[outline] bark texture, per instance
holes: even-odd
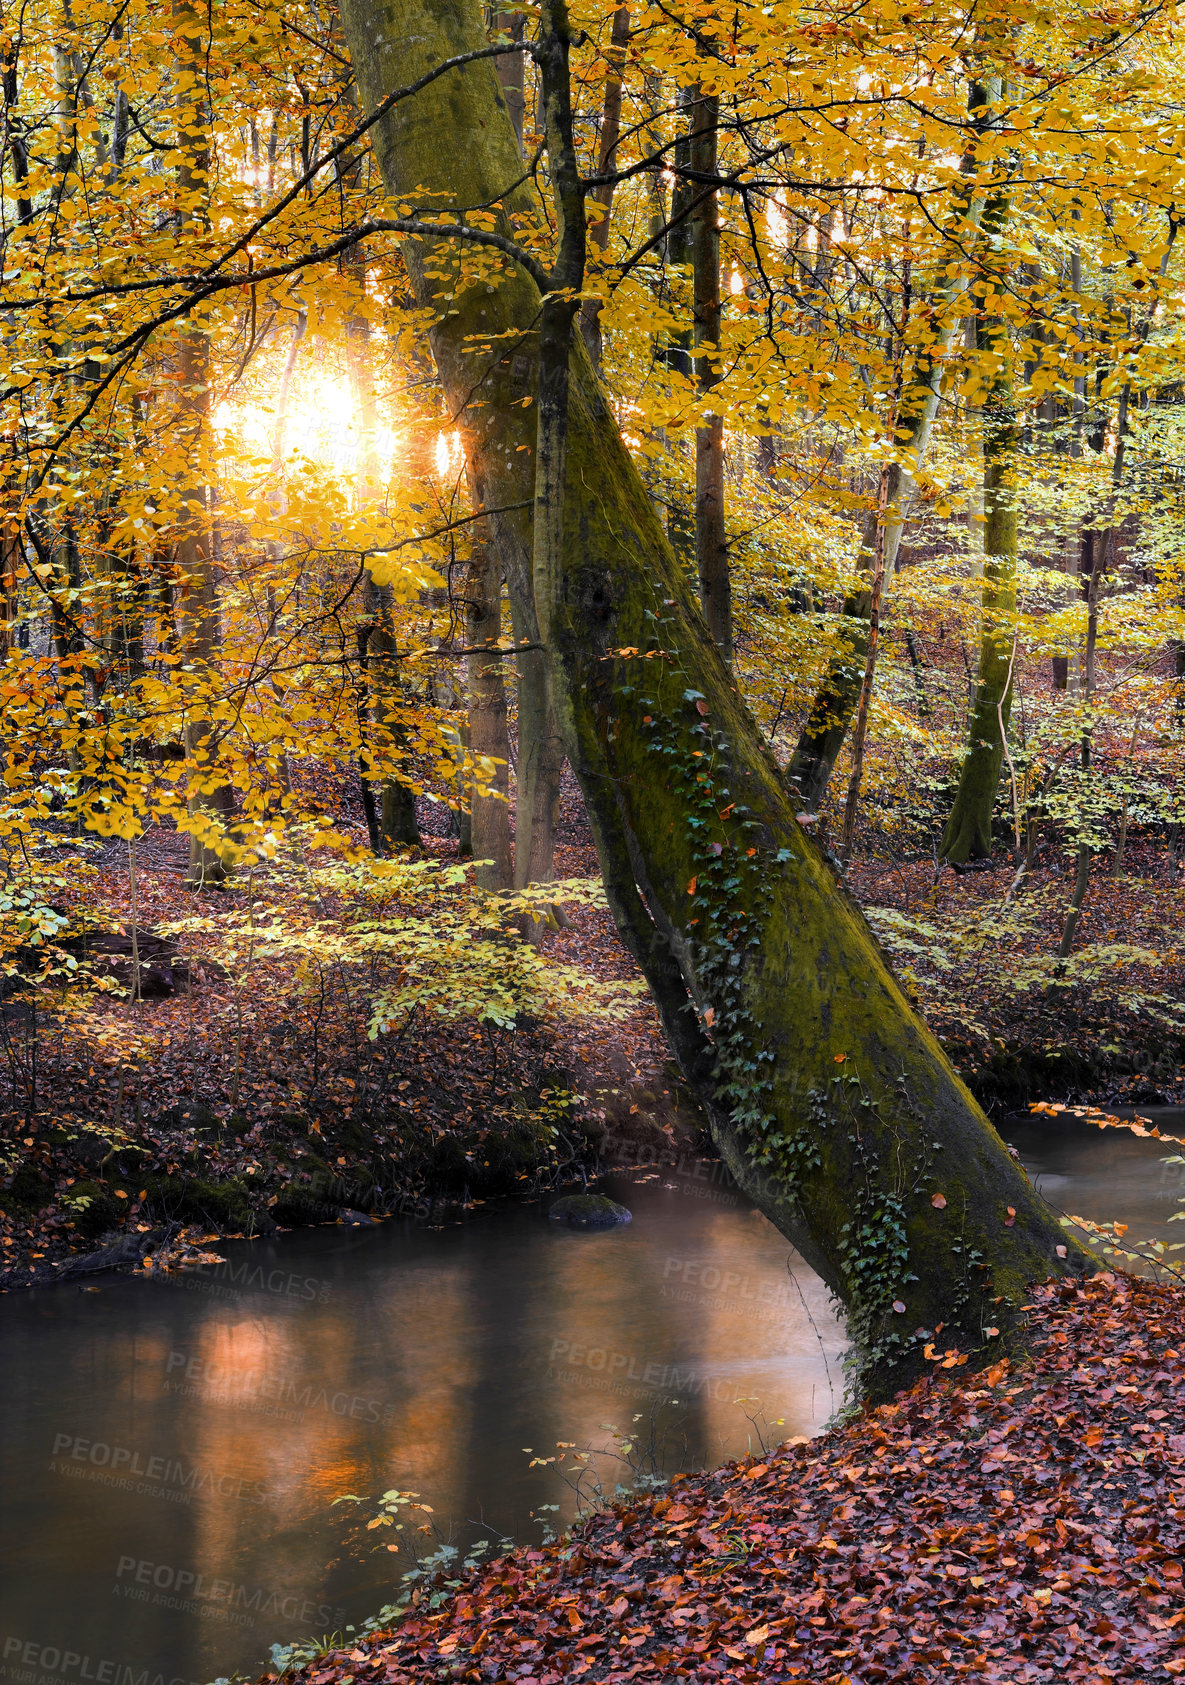
[[[623,92],[623,70],[630,29],[629,6],[619,6],[614,14],[607,58],[604,102],[597,157],[597,174],[604,174],[614,169],[616,149],[619,141]],[[589,197],[602,208],[603,215],[587,230],[590,253],[602,267],[608,250],[614,189],[612,181],[595,187]],[[599,370],[603,347],[603,340],[600,317],[602,302],[601,297],[590,297],[581,306],[580,326],[593,366]]]
[[[978,347],[987,363],[983,412],[983,577],[981,635],[977,679],[968,728],[968,742],[953,806],[940,844],[940,858],[954,865],[992,856],[991,823],[1002,766],[1011,705],[1017,592],[1017,530],[1016,469],[1019,433],[1013,392],[1008,324],[998,315],[987,313],[978,323]],[[1002,226],[1006,212],[992,207],[983,222],[993,232]]]
[[[798,823],[781,774],[733,683],[676,561],[579,339],[572,351],[563,544],[549,554],[536,545],[537,593],[569,751],[595,831],[605,885],[620,931],[643,967],[684,1074],[708,1110],[717,1146],[745,1189],[845,1302],[866,1386],[882,1392],[927,1364],[923,1349],[942,1323],[941,1344],[993,1352],[1010,1330],[1031,1280],[1088,1266],[1007,1152],[893,978],[864,921]],[[442,78],[383,124],[376,142],[388,190],[404,199],[420,183],[470,205],[492,198],[515,140],[492,69],[477,64]],[[477,41],[477,17],[455,0],[344,0],[345,28],[365,104]],[[534,284],[520,270],[494,292],[474,289],[454,301],[455,315],[437,323],[433,341],[449,400],[459,406],[474,385],[466,334],[528,334],[541,305]],[[496,363],[467,439],[490,505],[527,496],[535,478],[515,410],[502,403]],[[417,252],[409,256],[422,298],[435,297]],[[664,661],[618,653],[665,650]]]
[[[496,766],[486,794],[475,787],[471,799],[471,844],[474,858],[478,861],[477,880],[481,887],[493,891],[509,889],[514,875],[509,819],[509,746],[506,695],[498,643],[501,633],[501,565],[491,543],[482,539],[474,544],[466,579],[466,643],[476,652],[468,657],[468,691],[470,751],[474,757],[489,757]]]
[[[385,737],[383,758],[389,762],[392,747],[407,754],[407,737],[401,721],[402,690],[393,612],[394,596],[390,586],[377,586],[368,575],[362,592],[369,623],[359,631],[360,680],[369,693],[363,719],[371,715]],[[374,371],[374,351],[368,316],[361,312],[350,317],[346,325],[347,361],[361,444],[357,481],[358,507],[362,509],[379,502],[383,494],[378,453],[378,402]],[[390,770],[383,772],[376,813],[365,747],[363,742],[360,772],[368,823],[376,853],[388,847],[418,846],[423,842],[418,825],[415,789]],[[354,282],[361,295],[365,292],[366,267],[359,257],[352,264]]]

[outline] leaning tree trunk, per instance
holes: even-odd
[[[954,865],[992,856],[991,823],[1001,771],[1011,704],[1016,626],[1018,523],[1017,519],[1016,470],[1019,437],[1011,373],[1011,351],[1007,320],[991,311],[978,322],[978,346],[988,359],[983,410],[983,491],[984,495],[982,621],[977,683],[968,728],[968,743],[953,806],[940,845],[940,858]],[[1003,223],[1006,208],[993,204],[984,218],[985,229],[995,234]]]
[[[717,1146],[743,1187],[844,1301],[865,1385],[881,1392],[925,1366],[925,1346],[993,1351],[1016,1319],[1030,1281],[1090,1262],[1062,1232],[904,997],[859,912],[798,824],[782,777],[716,649],[578,339],[571,354],[564,544],[536,560],[539,613],[560,698],[568,753],[582,785],[617,926],[643,968],[686,1078],[707,1109]],[[536,493],[523,410],[501,368],[475,393],[468,347],[532,334],[541,310],[535,283],[518,267],[492,292],[448,285],[459,259],[439,242],[406,242],[406,258],[419,301],[437,314],[431,338],[448,401],[460,417],[486,507],[499,509]],[[375,142],[388,191],[405,204],[423,187],[433,207],[487,203],[516,176],[517,148],[492,67],[476,63],[441,76],[376,127]],[[366,106],[442,61],[481,45],[480,19],[469,6],[437,0],[343,0],[345,29]],[[505,562],[522,573],[528,554],[522,517],[495,517]]]

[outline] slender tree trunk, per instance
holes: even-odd
[[[676,306],[682,303],[682,289],[692,264],[694,189],[685,172],[691,167],[691,130],[694,123],[695,89],[680,89],[677,100],[674,158],[675,173],[665,245],[665,285],[677,295],[669,301]],[[694,496],[687,507],[682,503],[676,482],[666,513],[666,531],[673,549],[685,569],[698,569]],[[660,353],[669,368],[690,380],[693,373],[691,350],[694,325],[690,322],[671,331]],[[682,441],[674,447],[683,455]]]
[[[874,511],[865,519],[857,562],[857,580],[844,600],[841,645],[832,656],[786,773],[797,804],[814,813],[821,805],[859,697],[867,652],[872,573],[878,536]],[[943,366],[962,319],[960,302],[966,289],[966,280],[960,274],[937,285],[928,303],[933,335],[919,344],[898,406],[894,434],[895,454],[889,470],[888,509],[883,534],[885,578],[893,576],[902,531],[915,488],[915,477],[927,451],[940,396]],[[952,236],[963,243],[974,238],[982,212],[982,199],[969,185],[961,190],[952,215]],[[967,170],[974,168],[974,156],[968,156]]]
[[[1007,321],[996,312],[986,312],[977,324],[980,358],[986,360],[983,420],[984,553],[980,652],[965,755],[954,802],[940,845],[939,858],[953,864],[992,857],[991,823],[1003,760],[1012,698],[1016,613],[1018,533],[1016,475],[1019,435],[1012,380],[1012,354]],[[985,233],[996,234],[1007,220],[1008,204],[997,199],[984,216]]]
[[[52,638],[66,711],[76,719],[86,703],[85,686],[76,657],[84,650],[84,638],[80,618],[81,565],[69,483],[77,469],[77,442],[58,457],[45,488],[37,500],[38,521],[30,529],[41,563],[51,569],[44,588],[49,601]],[[50,12],[53,27],[54,125],[56,148],[52,186],[47,202],[54,215],[45,236],[52,250],[72,240],[70,220],[58,215],[78,197],[78,84],[71,42],[75,31],[68,0],[64,0]],[[62,325],[47,309],[43,343],[49,361],[58,364],[47,392],[47,412],[51,426],[63,422],[79,387],[78,373],[71,356],[73,346]],[[80,771],[81,759],[74,747],[67,756],[71,770]],[[38,527],[48,542],[38,539]]]
[[[190,476],[180,498],[184,511],[175,557],[181,592],[181,617],[189,659],[205,686],[212,689],[217,684],[221,653],[220,611],[213,563],[204,468],[209,441],[210,373],[209,339],[200,321],[191,315],[177,334],[178,426]],[[210,151],[209,118],[202,79],[203,45],[201,15],[188,0],[173,0],[176,51],[175,86],[178,166],[177,170],[178,220],[181,228],[204,236],[208,223]],[[192,888],[217,887],[225,881],[227,872],[218,846],[234,810],[234,790],[216,770],[217,744],[209,721],[200,705],[186,724],[186,753],[191,764],[189,808],[191,827],[187,885]]]
[[[449,403],[464,420],[474,471],[492,507],[535,493],[533,564],[539,618],[562,703],[566,743],[594,826],[604,881],[619,929],[642,965],[688,1082],[707,1108],[718,1147],[747,1190],[844,1299],[868,1387],[882,1392],[926,1365],[926,1343],[989,1353],[1014,1322],[1032,1279],[1090,1266],[1028,1183],[893,980],[863,920],[797,822],[782,778],[732,681],[679,569],[578,337],[567,369],[556,362],[564,321],[519,268],[492,294],[458,298],[446,317],[448,254],[408,241],[405,256],[421,306],[434,308],[432,343]],[[480,64],[438,79],[374,131],[387,189],[405,203],[418,184],[436,193],[434,205],[484,203],[483,186],[515,144],[492,69]],[[402,80],[481,42],[480,18],[460,7],[430,12],[422,0],[344,0],[344,27],[367,105]],[[535,471],[516,449],[516,407],[493,378],[475,403],[465,346],[475,318],[483,313],[487,333],[521,334],[540,322],[541,385]],[[502,530],[511,567],[522,567],[521,537],[512,524]],[[552,174],[566,200],[573,190],[553,155]],[[621,655],[625,650],[665,650],[663,661]],[[560,218],[566,251],[572,212]]]
[[[367,616],[365,658],[371,705],[367,710],[400,751],[406,750],[408,740],[397,715],[402,699],[391,586],[377,586],[368,574],[362,591]],[[358,426],[360,446],[356,486],[357,507],[362,510],[378,504],[383,496],[378,449],[378,404],[374,372],[374,354],[369,320],[364,313],[354,312],[346,323],[347,361]],[[421,846],[422,838],[418,825],[415,790],[395,772],[383,772],[377,818],[380,846]],[[361,295],[365,293],[366,265],[360,256],[350,264],[352,282]],[[375,807],[366,771],[362,772],[364,801]]]
[[[869,626],[865,666],[852,742],[852,767],[843,820],[839,857],[846,867],[850,859],[854,843],[868,722],[879,644],[881,606],[884,576],[884,535],[889,469],[887,465],[882,471],[878,500],[878,526],[870,591]]]
[[[524,143],[525,93],[525,53],[509,53],[496,59],[498,78],[504,102],[515,134],[521,155]],[[515,42],[523,41],[525,30],[525,13],[512,7],[494,10],[491,32],[496,36],[504,36]]]
[[[18,226],[27,226],[33,219],[33,207],[28,188],[29,173],[28,150],[24,124],[19,112],[18,47],[16,39],[9,36],[0,50],[0,90],[3,100],[2,120],[9,150],[11,154]]]
[[[1130,820],[1130,802],[1128,793],[1125,789],[1122,794],[1119,826],[1111,874],[1112,879],[1117,881],[1122,879],[1126,844]],[[1132,732],[1127,759],[1129,768],[1133,768],[1134,756],[1142,724],[1141,718],[1137,716]]]
[[[550,883],[554,878],[554,856],[565,751],[556,714],[550,672],[542,649],[532,649],[518,655],[517,754],[515,773],[515,888]],[[533,602],[528,603],[512,587],[511,612],[515,640],[520,646],[538,641],[538,627]],[[505,566],[500,534],[499,551]]]
[[[282,372],[276,407],[272,447],[272,485],[268,502],[274,515],[285,514],[288,508],[285,476],[285,464],[288,452],[287,441],[292,381],[307,330],[308,317],[305,308],[298,308]],[[269,583],[267,589],[267,605],[271,632],[275,632],[280,610],[274,585]],[[291,791],[291,770],[288,750],[282,750],[279,759],[280,782],[285,793]],[[282,557],[282,546],[273,538],[267,546],[271,566],[278,571]],[[271,689],[282,707],[284,699],[283,688],[278,676],[272,676]]]
[[[21,570],[22,552],[19,520],[13,512],[19,503],[19,487],[15,476],[5,484],[0,483],[0,659],[7,657],[15,647],[15,625],[17,613],[17,586]],[[0,451],[7,451],[11,441],[7,438],[0,438]]]
[[[614,14],[607,59],[604,101],[597,160],[597,174],[604,174],[614,168],[621,123],[624,63],[630,28],[629,5],[621,5]],[[588,245],[595,264],[602,267],[608,249],[614,185],[607,183],[594,189],[589,197],[601,208],[602,216],[588,228]],[[594,368],[599,370],[602,356],[601,299],[594,297],[585,300],[580,312],[580,327]]]
[[[469,722],[470,750],[474,757],[488,757],[496,766],[486,794],[475,787],[471,800],[471,837],[473,857],[479,862],[476,878],[480,887],[494,892],[508,889],[514,879],[509,817],[509,744],[506,695],[498,643],[501,633],[501,567],[495,548],[482,533],[474,542],[466,582],[466,644],[474,651],[489,650],[468,656]]]
[[[674,152],[675,180],[672,189],[668,231],[665,244],[666,264],[678,273],[692,263],[693,237],[692,209],[695,197],[695,189],[685,173],[691,166],[691,135],[695,120],[696,89],[681,89],[678,94],[676,120],[678,127]],[[691,347],[692,333],[690,327],[674,331],[665,349],[665,356],[668,366],[690,379],[692,375]]]
[[[919,720],[929,719],[933,713],[926,691],[922,660],[918,649],[916,633],[912,628],[906,628],[904,635],[904,640],[913,675]]]
[[[378,589],[379,628],[371,636],[371,651],[380,669],[377,686],[378,710],[388,733],[401,755],[407,751],[407,734],[398,713],[403,693],[399,678],[397,645],[391,610],[392,594],[389,587]],[[421,846],[422,838],[418,823],[415,789],[393,772],[382,779],[380,806],[382,839],[387,846]]]
[[[1083,573],[1088,612],[1081,671],[1084,724],[1081,746],[1082,773],[1089,772],[1093,745],[1093,703],[1095,687],[1098,628],[1098,608],[1106,567],[1114,564],[1117,539],[1115,503],[1124,474],[1132,389],[1130,378],[1121,387],[1115,423],[1115,452],[1112,464],[1110,517],[1106,530],[1087,530],[1083,535]],[[1058,952],[1059,961],[1069,958],[1081,910],[1088,889],[1094,851],[1085,840],[1079,845],[1076,881],[1066,916]],[[1158,282],[1164,282],[1179,227],[1176,217],[1170,213],[1167,238],[1158,269]],[[1154,321],[1160,293],[1156,294],[1140,322],[1134,349],[1141,350],[1146,343]],[[1093,449],[1102,450],[1106,437],[1106,416],[1101,412],[1090,439]]]
[[[358,686],[357,714],[359,733],[359,770],[362,806],[367,827],[369,847],[377,857],[384,853],[378,809],[375,803],[372,776],[367,745],[370,704],[369,649],[370,623],[365,622],[357,627],[356,640],[359,679]]]
[[[719,361],[722,316],[720,277],[718,194],[714,188],[705,194],[703,177],[716,175],[720,98],[697,90],[691,118],[690,159],[696,178],[692,189],[699,197],[692,219],[692,249],[694,317],[693,343],[696,350],[700,392],[708,394],[721,380]],[[725,519],[723,418],[709,413],[697,429],[695,445],[696,483],[695,508],[697,570],[701,602],[707,624],[726,664],[731,666],[733,651],[731,585]]]

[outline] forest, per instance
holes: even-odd
[[[0,1667],[18,1685],[442,1680],[1113,1681],[1185,1674],[1185,1310],[1173,1220],[1185,1217],[1185,241],[1185,6],[1168,2],[593,0],[168,0],[4,0],[0,12],[0,1240],[10,1534]]]

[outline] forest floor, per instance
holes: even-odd
[[[419,1015],[396,1035],[368,1038],[369,976],[310,956],[256,954],[236,968],[210,963],[232,920],[242,924],[243,887],[199,899],[183,888],[185,838],[152,831],[138,849],[135,924],[148,932],[196,917],[207,926],[181,937],[192,980],[161,998],[133,1002],[124,994],[99,994],[55,1016],[1,1009],[7,1069],[0,1060],[0,1122],[6,1142],[0,1210],[0,1289],[110,1266],[170,1268],[197,1261],[215,1240],[315,1222],[353,1222],[538,1191],[608,1165],[704,1149],[696,1113],[679,1090],[654,1007],[640,995],[610,1021],[583,1014],[529,1017],[501,1029]],[[1132,835],[1123,878],[1095,874],[1066,974],[1052,965],[1069,889],[1063,861],[1043,860],[1009,900],[1013,868],[936,875],[929,860],[903,860],[878,841],[854,863],[849,880],[904,981],[982,1101],[1002,1113],[1041,1098],[1102,1105],[1180,1101],[1183,1040],[1173,1017],[1185,995],[1185,959],[1174,946],[1185,921],[1185,889],[1162,846]],[[542,952],[605,983],[636,984],[637,974],[603,907],[576,903],[565,928],[545,934]],[[60,904],[129,928],[133,900],[125,846],[105,845],[88,880],[64,868]],[[575,788],[566,791],[556,864],[559,878],[592,879],[597,864]],[[285,889],[267,915],[298,928],[309,907]],[[424,859],[454,861],[454,840],[426,834]],[[324,792],[326,811],[348,815],[356,805],[347,789]],[[429,811],[446,834],[446,809]]]
[[[1021,878],[1005,850],[981,869],[935,871],[930,859],[904,859],[883,845],[854,859],[848,880],[902,980],[980,1102],[999,1115],[1041,1098],[1104,1106],[1179,1105],[1185,1101],[1185,877],[1158,835],[1131,840],[1118,878],[1108,854],[1096,861],[1067,962],[1057,959],[1075,872],[1061,850],[1045,849]]]
[[[827,1435],[689,1477],[599,1511],[552,1545],[514,1551],[471,1575],[446,1599],[429,1583],[392,1629],[319,1656],[288,1679],[303,1685],[423,1685],[430,1680],[657,1685],[722,1678],[778,1685],[908,1685],[950,1679],[1104,1685],[1185,1677],[1185,1293],[1178,1287],[1102,1273],[1082,1285],[1066,1281],[1033,1290],[1024,1361],[1003,1359],[982,1374],[939,1373]]]

